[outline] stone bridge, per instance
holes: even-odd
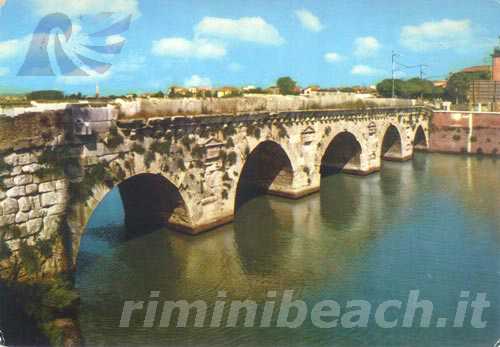
[[[228,115],[121,118],[109,107],[98,110],[90,108],[75,107],[64,110],[31,114],[0,120],[0,277],[20,278],[74,269],[81,239],[92,213],[110,190],[117,186],[120,190],[130,235],[145,228],[165,225],[182,232],[196,234],[232,221],[235,211],[256,192],[273,194],[294,199],[319,191],[322,175],[343,171],[351,174],[366,175],[380,170],[382,160],[409,160],[415,149],[426,149],[428,145],[430,111],[419,107],[391,108],[367,108],[355,110],[319,110],[275,112],[254,112],[250,114]]]

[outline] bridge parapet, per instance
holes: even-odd
[[[231,221],[237,208],[244,202],[245,189],[256,190],[291,198],[298,198],[319,190],[322,171],[341,170],[351,173],[366,174],[379,170],[382,158],[404,160],[411,157],[417,134],[423,133],[423,141],[427,144],[429,110],[417,107],[404,108],[374,108],[354,110],[322,110],[267,112],[230,115],[189,116],[122,119],[111,110],[100,110],[97,116],[85,110],[69,109],[0,120],[0,135],[6,134],[9,139],[0,141],[0,276],[30,277],[74,268],[82,235],[93,211],[108,192],[116,186],[120,189],[126,213],[126,223],[138,230],[137,226],[146,221],[156,225],[165,224],[175,229],[195,234]]]

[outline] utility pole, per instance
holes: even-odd
[[[395,79],[396,63],[396,59],[395,59],[398,55],[393,49],[392,54],[392,98],[394,98],[396,97],[395,90]]]
[[[422,81],[424,74],[424,68],[428,67],[429,66],[425,64],[422,64],[418,65],[418,66],[420,70],[420,78]]]

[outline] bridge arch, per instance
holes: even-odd
[[[327,175],[339,172],[341,171],[349,173],[356,173],[361,171],[361,162],[362,146],[354,134],[348,131],[343,131],[336,134],[329,143],[321,157],[321,167],[320,171],[322,175]]]
[[[192,211],[187,203],[188,198],[178,185],[173,184],[174,180],[169,178],[161,172],[150,172],[144,170],[131,174],[118,181],[113,182],[107,181],[98,183],[93,187],[84,201],[77,202],[68,210],[67,224],[71,237],[66,248],[68,258],[72,260],[72,268],[76,265],[81,239],[94,212],[107,195],[115,188],[119,189],[120,194],[125,214],[126,238],[132,238],[156,227],[167,226],[182,231],[189,228],[192,224]]]
[[[293,166],[289,156],[283,147],[277,142],[270,140],[266,140],[258,144],[248,155],[241,169],[235,193],[235,203],[234,205],[235,211],[246,202],[257,195],[265,194],[282,195],[287,195],[283,192],[289,191],[293,184],[294,172]]]
[[[380,157],[385,160],[401,160],[403,157],[403,142],[402,133],[394,124],[389,124],[383,133],[383,135],[380,147]]]
[[[416,130],[413,137],[413,145],[414,149],[419,150],[424,150],[428,148],[428,140],[422,125],[419,125]]]

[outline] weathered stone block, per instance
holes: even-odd
[[[36,218],[38,219],[34,219],[27,222],[27,230],[28,234],[32,234],[40,232],[42,228],[43,224],[43,219],[41,218]]]
[[[2,204],[3,210],[5,215],[14,214],[18,212],[19,210],[19,205],[17,200],[15,199],[7,198],[9,199],[4,200]]]
[[[56,193],[52,192],[48,192],[41,195],[41,203],[42,207],[49,207],[56,204],[58,201],[58,196]]]
[[[36,196],[29,197],[31,198],[32,208],[34,210],[42,210],[41,200],[39,195],[34,195]]]
[[[29,218],[29,214],[24,212],[19,212],[16,214],[15,221],[17,224],[27,222]]]
[[[22,172],[27,173],[33,173],[39,170],[42,166],[40,164],[34,163],[35,164],[26,165],[22,167]]]
[[[40,218],[46,216],[46,211],[42,209],[38,209],[40,210],[33,210],[29,212],[29,219],[33,219]]]
[[[18,200],[18,202],[20,211],[24,212],[28,212],[32,209],[31,200],[29,197],[23,197]]]
[[[60,224],[61,218],[59,215],[51,215],[53,216],[48,216],[43,219],[43,222],[44,226],[41,233],[40,232],[40,237],[43,239],[48,239],[52,237],[58,230]]]
[[[56,185],[54,181],[50,181],[50,182],[41,183],[38,188],[40,193],[51,192],[55,190],[56,189]]]
[[[32,183],[33,179],[31,175],[19,175],[14,177],[14,184],[19,185],[26,185]]]
[[[65,190],[61,190],[56,192],[57,198],[57,203],[60,204],[65,204],[67,201],[67,192]]]
[[[56,190],[66,190],[68,187],[68,182],[64,179],[59,180],[55,181],[55,186]]]
[[[14,166],[10,172],[11,175],[14,176],[18,175],[22,173],[22,168],[20,166],[16,166],[15,168]]]
[[[36,184],[31,184],[27,185],[25,189],[26,189],[26,194],[29,195],[35,194],[38,193],[38,185]]]
[[[33,154],[29,153],[22,153],[24,154],[19,154],[17,157],[17,164],[20,165],[27,165],[32,163],[36,161],[36,157]]]
[[[23,196],[27,195],[26,194],[25,187],[23,186],[17,186],[10,188],[6,193],[7,196],[11,198]]]
[[[4,178],[3,180],[3,184],[7,189],[11,188],[15,186],[14,179],[10,177],[11,178]]]
[[[12,214],[8,215],[5,215],[1,217],[0,218],[0,227],[3,226],[8,225],[15,224],[15,220],[16,214]]]
[[[4,199],[6,196],[5,192],[4,192],[0,190],[0,201]]]
[[[61,214],[65,212],[65,205],[63,204],[57,204],[53,206],[52,206],[46,210],[47,216],[56,215]]]

